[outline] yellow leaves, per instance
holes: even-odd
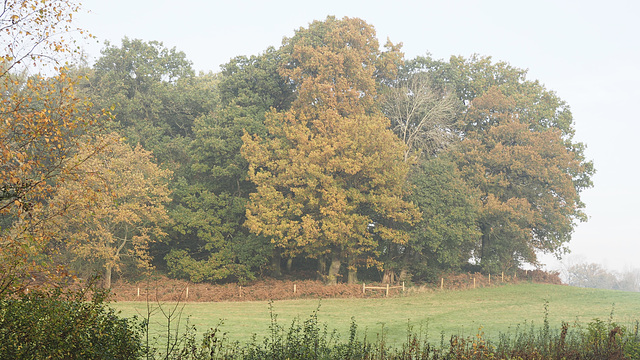
[[[171,171],[159,169],[151,160],[151,154],[140,147],[134,149],[118,140],[119,136],[115,134],[89,142],[85,142],[83,148],[69,164],[85,175],[61,184],[58,190],[57,203],[67,202],[72,215],[67,223],[61,224],[60,231],[81,236],[81,246],[94,248],[95,252],[77,254],[91,258],[101,257],[117,266],[121,253],[114,250],[124,243],[122,239],[126,239],[138,252],[145,248],[147,243],[155,239],[148,234],[162,235],[159,225],[170,220],[163,205],[169,201],[169,192],[166,181]],[[96,148],[103,148],[103,153],[90,158]],[[69,203],[68,198],[74,199]],[[145,256],[141,253],[136,255]]]
[[[244,133],[242,153],[249,164],[249,177],[257,186],[247,206],[247,225],[252,232],[272,237],[279,244],[292,253],[304,252],[310,256],[317,256],[339,247],[356,256],[376,247],[377,241],[370,228],[374,226],[379,237],[396,239],[399,243],[406,240],[403,233],[381,225],[373,225],[380,221],[405,221],[410,223],[419,217],[417,209],[402,200],[403,186],[408,169],[402,160],[403,146],[388,129],[388,122],[373,105],[376,94],[374,74],[379,53],[373,29],[361,20],[348,18],[338,21],[329,17],[325,23],[316,22],[307,29],[300,30],[286,44],[296,62],[295,66],[285,65],[279,71],[297,84],[298,96],[290,110],[281,113],[267,112],[265,123],[270,133],[266,140]]]
[[[79,177],[77,166],[72,166],[79,134],[84,133],[95,118],[78,105],[78,101],[74,96],[69,78],[63,75],[46,78],[35,76],[26,79],[19,75],[5,73],[0,75],[0,88],[2,92],[9,95],[0,99],[0,163],[2,163],[2,175],[0,179],[0,187],[8,189],[8,196],[0,199],[0,214],[11,217],[13,227],[0,231],[0,242],[9,239],[17,243],[25,244],[34,242],[43,246],[58,235],[55,230],[57,219],[65,215],[68,208],[63,206],[54,211],[52,197],[59,192],[59,185]],[[69,199],[77,199],[78,194],[70,194]],[[0,262],[0,272],[4,271],[4,264]],[[14,258],[19,262],[25,259]]]
[[[33,66],[48,66],[55,67],[56,54],[63,53],[73,54],[75,48],[64,42],[64,35],[74,29],[70,26],[73,19],[72,14],[80,9],[74,1],[58,0],[49,0],[45,2],[34,0],[11,0],[5,3],[4,10],[0,15],[0,20],[4,24],[2,32],[13,41],[7,41],[0,45],[0,53],[7,62],[7,66],[0,75],[4,75],[15,66],[20,64],[29,65],[22,60],[33,60]]]

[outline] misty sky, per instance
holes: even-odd
[[[439,59],[447,59],[452,55],[468,56],[475,53],[508,62],[515,67],[529,69],[528,79],[536,79],[555,92],[571,106],[574,117],[577,140],[587,144],[587,157],[594,161],[597,173],[594,179],[595,186],[582,194],[590,220],[577,226],[570,246],[573,254],[565,256],[571,261],[598,262],[613,270],[640,267],[640,228],[640,166],[639,151],[640,119],[638,106],[640,102],[640,20],[640,2],[636,1],[438,1],[317,1],[311,2],[275,0],[267,1],[127,0],[82,0],[83,7],[91,13],[78,15],[79,24],[98,38],[101,43],[88,43],[85,48],[90,58],[96,59],[105,39],[118,46],[123,37],[162,41],[165,45],[185,52],[197,71],[219,71],[219,66],[235,56],[259,54],[269,46],[280,46],[283,37],[292,36],[295,29],[307,26],[312,20],[324,20],[327,15],[359,17],[375,27],[380,41],[402,42],[406,59],[428,53]],[[543,257],[551,269],[561,266],[549,257]]]

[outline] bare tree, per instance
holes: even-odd
[[[640,289],[640,269],[630,267],[621,272],[612,271],[597,263],[578,262],[574,262],[564,268],[563,275],[563,280],[568,284],[572,286],[618,290],[638,292]]]
[[[432,85],[430,77],[427,73],[418,73],[405,80],[399,81],[396,86],[388,91],[382,110],[391,122],[391,127],[395,134],[400,137],[407,146],[404,156],[405,163],[413,156],[431,156],[449,145],[455,138],[454,126],[456,110],[458,103],[453,92],[436,90]]]

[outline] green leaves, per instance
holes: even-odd
[[[50,292],[32,291],[17,298],[0,298],[0,359],[47,359],[51,358],[64,359],[135,359],[142,355],[141,341],[142,329],[136,318],[130,319],[121,318],[104,303],[105,295],[100,289],[92,288],[91,290],[96,292],[93,299],[86,299],[84,290],[73,293],[64,293],[57,287]]]
[[[412,230],[405,259],[408,263],[403,265],[411,269],[413,274],[418,277],[436,269],[459,269],[466,264],[473,255],[481,234],[477,226],[481,203],[478,191],[465,181],[455,163],[449,156],[440,156],[427,160],[421,161],[411,173],[410,180],[412,187],[410,198],[420,209],[422,213],[422,219]]]

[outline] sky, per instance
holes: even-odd
[[[575,139],[587,145],[586,156],[595,163],[594,187],[581,193],[590,221],[578,225],[569,244],[571,252],[562,263],[549,256],[543,256],[542,261],[552,270],[578,262],[595,262],[618,272],[640,267],[640,161],[639,156],[640,114],[640,38],[640,2],[619,0],[599,1],[584,0],[490,1],[470,0],[428,1],[326,0],[322,1],[256,0],[217,1],[193,0],[172,1],[162,0],[82,0],[84,11],[76,17],[78,25],[90,31],[99,41],[86,43],[84,47],[89,60],[98,58],[105,40],[116,46],[124,38],[161,41],[167,47],[183,51],[199,72],[219,71],[219,66],[240,55],[258,55],[270,46],[279,47],[284,37],[291,37],[295,30],[328,16],[361,18],[376,28],[378,38],[382,44],[388,38],[395,43],[402,42],[406,59],[430,53],[436,59],[447,59],[453,55],[469,56],[476,53],[528,70],[528,79],[538,80],[569,104],[574,116]]]

